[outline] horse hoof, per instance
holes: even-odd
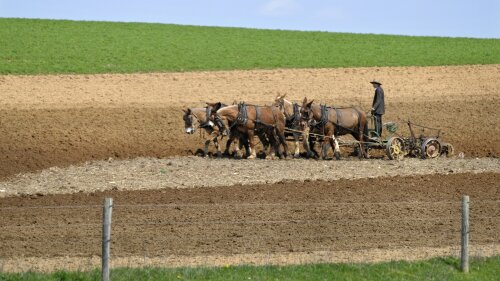
[[[294,153],[293,158],[300,158],[300,154],[295,154]]]
[[[251,155],[246,158],[248,159],[254,159],[257,157],[255,155]]]
[[[334,153],[336,160],[340,160],[340,154],[337,152]]]

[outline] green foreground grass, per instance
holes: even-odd
[[[292,266],[265,266],[261,267],[253,266],[230,266],[218,268],[189,268],[171,269],[155,268],[133,269],[120,268],[112,270],[110,278],[114,281],[125,280],[243,280],[370,280],[463,280],[499,280],[500,274],[500,256],[482,259],[474,259],[470,266],[470,273],[464,274],[459,269],[459,260],[452,258],[438,258],[426,261],[412,262],[391,262],[376,264],[323,264]],[[27,273],[13,274],[0,274],[0,280],[26,280],[30,281],[41,280],[83,280],[100,280],[100,273],[97,269],[90,272],[58,272],[50,274]]]
[[[160,72],[214,70],[293,68],[358,67],[367,66],[420,66],[443,65],[487,64],[500,63],[500,39],[485,39],[399,36],[381,35],[291,31],[170,25],[164,24],[96,22],[0,18],[0,74],[104,73]]]

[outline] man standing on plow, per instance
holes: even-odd
[[[371,110],[372,115],[374,116],[375,126],[375,130],[377,134],[377,135],[380,139],[382,132],[382,115],[385,114],[384,92],[381,86],[382,85],[379,81],[375,80],[373,80],[369,83],[371,83],[375,89],[375,92]]]

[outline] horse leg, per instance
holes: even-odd
[[[358,158],[361,159],[366,157],[365,154],[366,153],[365,150],[363,142],[363,138],[361,133],[360,136],[356,139],[358,139],[359,145]]]
[[[208,157],[208,153],[209,145],[211,141],[210,139],[206,140],[205,141],[204,152],[203,156],[206,157]]]
[[[366,121],[365,124],[360,126],[359,131],[359,137],[358,139],[360,143],[359,149],[360,148],[359,158],[369,158],[368,151],[368,147],[365,147],[364,139],[366,138],[368,133]]]
[[[334,151],[334,155],[337,161],[338,160],[340,159],[340,148],[338,144],[338,142],[333,133],[331,137],[329,140],[332,147]]]
[[[326,160],[327,158],[328,151],[329,147],[328,148],[329,142],[327,135],[326,138],[325,136],[321,142],[321,152],[320,159],[322,160]]]
[[[229,156],[229,152],[231,143],[231,141],[229,138],[226,142],[226,146],[224,151],[223,154],[225,156]]]
[[[270,159],[275,159],[276,156],[280,157],[280,152],[279,148],[280,142],[279,138],[275,130],[276,129],[268,129],[266,133],[269,139],[269,145],[270,143],[269,151],[271,155]]]
[[[252,130],[248,130],[248,139],[250,147],[250,155],[246,158],[249,159],[255,159],[256,157],[256,153],[254,143],[254,131]]]
[[[241,148],[244,144],[241,137],[235,137],[232,139],[233,147],[233,157],[237,159],[243,158],[242,157],[241,152]]]
[[[217,153],[217,158],[221,158],[222,154],[221,156],[221,153],[220,147],[217,135],[216,138],[215,136],[213,140]]]
[[[265,155],[265,159],[273,159],[274,157],[274,155],[272,143],[272,139],[268,136],[267,132],[263,132],[258,134],[257,135],[260,141],[263,146],[263,151]]]
[[[240,143],[242,143],[245,150],[245,155],[248,157],[250,155],[251,151],[249,146],[248,139],[246,137],[242,136],[240,139]]]
[[[283,156],[286,160],[288,157],[288,145],[286,141],[286,137],[284,133],[285,132],[279,133],[278,131],[278,135],[279,141],[283,147]],[[298,137],[295,146],[296,144],[296,150],[298,150]],[[279,145],[277,145],[277,149],[279,153]],[[296,151],[296,154],[297,152],[299,156],[301,155]]]
[[[268,146],[269,146],[269,152],[271,156],[271,160],[277,158],[275,157],[280,155],[279,146],[279,142],[278,137],[274,131],[275,130],[271,130],[270,135]]]
[[[266,159],[270,159],[274,160],[277,154],[278,155],[279,155],[279,151],[277,148],[277,137],[272,133],[274,132],[268,131],[270,132],[266,132],[265,136],[267,137],[267,147],[269,152],[267,153],[266,151]]]
[[[297,133],[293,133],[295,148],[294,154],[293,157],[295,158],[299,158],[300,156],[300,150],[299,145],[300,147],[299,134]]]
[[[311,136],[309,136],[307,141],[308,149],[308,156],[309,158],[313,158],[318,159],[320,155],[318,153],[315,149],[315,145],[316,143],[315,139]]]
[[[315,157],[315,152],[313,152],[314,147],[314,143],[312,140],[312,136],[310,136],[310,128],[307,126],[306,125],[302,133],[303,141],[303,145],[304,149],[306,152],[306,158],[311,158]]]

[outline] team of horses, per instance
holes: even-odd
[[[208,155],[209,145],[213,142],[217,152],[217,157],[222,157],[221,144],[223,139],[227,138],[224,154],[242,157],[241,150],[245,148],[245,157],[250,160],[257,157],[255,136],[261,142],[265,152],[266,158],[286,158],[290,157],[286,138],[292,137],[295,145],[292,157],[299,157],[301,142],[306,157],[316,157],[322,159],[327,159],[330,146],[336,159],[340,159],[340,149],[337,137],[348,134],[352,135],[360,143],[357,152],[359,157],[369,157],[363,144],[366,140],[368,130],[366,113],[355,107],[330,107],[325,105],[315,104],[313,100],[304,99],[301,105],[287,100],[284,95],[278,95],[271,106],[241,103],[228,105],[219,102],[206,104],[206,107],[183,109],[183,116],[185,133],[192,134],[198,129],[204,130],[205,142],[203,154]],[[319,154],[314,148],[316,142],[320,143],[321,149]]]

